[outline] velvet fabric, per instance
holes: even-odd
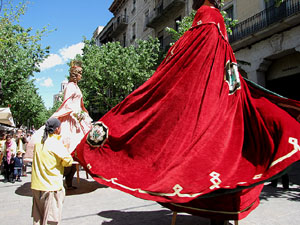
[[[211,197],[219,190],[236,190],[236,196],[242,196],[240,191],[259,184],[272,177],[300,158],[299,146],[300,134],[300,125],[296,119],[299,115],[300,103],[274,95],[254,84],[248,83],[238,74],[235,57],[228,40],[224,21],[218,9],[203,5],[198,11],[192,26],[172,47],[164,60],[150,79],[100,119],[109,128],[109,138],[102,147],[91,147],[86,140],[87,134],[73,153],[73,157],[81,163],[97,182],[120,190],[141,198],[166,203],[186,203],[198,198]],[[252,202],[257,202],[261,188],[251,194]],[[238,205],[245,206],[245,202],[231,200]]]
[[[213,197],[207,198],[197,198],[189,202],[185,203],[160,203],[161,205],[170,209],[176,212],[183,212],[198,216],[217,219],[224,220],[240,220],[244,218],[259,205],[259,201],[260,201],[258,197],[263,187],[263,184],[256,186],[252,188],[248,188],[238,192],[224,194],[220,196]]]

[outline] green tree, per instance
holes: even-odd
[[[149,40],[141,40],[137,41],[135,46],[122,47],[119,42],[114,42],[108,43],[99,47],[92,41],[85,40],[85,45],[82,58],[77,55],[77,59],[81,58],[83,65],[83,78],[79,85],[83,93],[86,108],[91,111],[96,111],[101,115],[109,110],[123,100],[126,96],[143,83],[153,74],[157,65],[157,61],[159,53],[159,43],[157,39],[149,38]]]
[[[54,114],[61,105],[63,101],[62,101],[64,96],[62,95],[64,94],[60,94],[60,96],[58,100],[54,102],[53,106],[48,110],[48,116],[49,114],[48,118],[49,117]]]
[[[37,92],[37,87],[36,89],[32,81],[24,81],[23,85],[19,82],[20,85],[22,85],[22,88],[16,89],[15,93],[13,98],[9,100],[14,119],[16,120],[18,126],[23,125],[34,125],[35,127],[39,127],[49,118],[49,114],[45,107],[41,98]],[[28,111],[24,111],[25,108]]]
[[[11,0],[5,6],[1,5],[2,9],[0,16],[0,78],[2,81],[2,90],[3,94],[1,100],[1,106],[6,106],[10,105],[13,116],[18,126],[23,125],[34,125],[38,127],[45,121],[47,113],[48,113],[41,98],[38,93],[33,83],[34,72],[39,72],[38,64],[42,62],[49,53],[49,47],[42,48],[40,43],[42,36],[48,31],[45,27],[40,31],[36,31],[33,35],[31,28],[26,29],[18,24],[19,17],[25,13],[27,3],[21,3],[14,7]]]

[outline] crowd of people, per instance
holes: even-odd
[[[32,130],[27,131],[21,128],[16,130],[8,132],[2,132],[0,135],[1,140],[0,141],[0,154],[1,172],[4,177],[4,182],[9,182],[13,183],[22,181],[21,178],[23,176],[27,176],[26,170],[27,168],[27,163],[24,163],[24,153],[25,155],[27,145],[31,138],[34,131]]]

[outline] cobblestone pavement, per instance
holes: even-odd
[[[172,215],[171,211],[161,206],[155,202],[139,199],[117,190],[100,185],[89,177],[87,180],[85,171],[80,171],[80,175],[79,184],[74,177],[74,185],[78,187],[76,190],[68,190],[63,209],[63,214],[62,225],[127,225],[171,225]],[[248,217],[238,222],[241,225],[300,225],[300,163],[296,163],[293,168],[289,173],[290,177],[290,190],[284,190],[280,183],[277,188],[266,186],[261,194],[261,203],[258,208],[251,213]],[[22,177],[22,182],[10,183],[4,183],[2,177],[0,179],[0,225],[27,225],[32,224],[31,211],[32,201],[30,185],[30,172],[27,177]],[[178,213],[176,225],[210,225],[207,219],[182,213]]]

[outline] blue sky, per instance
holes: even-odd
[[[43,47],[50,46],[50,57],[41,64],[41,72],[35,74],[36,86],[39,90],[39,93],[42,97],[47,108],[52,107],[53,101],[53,95],[58,93],[60,90],[61,82],[65,80],[68,73],[68,67],[66,63],[78,53],[81,53],[83,37],[91,39],[93,33],[98,26],[105,26],[113,16],[113,15],[108,9],[114,0],[32,0],[29,4],[25,15],[20,18],[20,24],[26,28],[31,27],[35,30],[40,30],[47,25],[49,30],[56,30],[43,37],[41,43]],[[16,4],[21,1],[14,0],[13,2]]]

